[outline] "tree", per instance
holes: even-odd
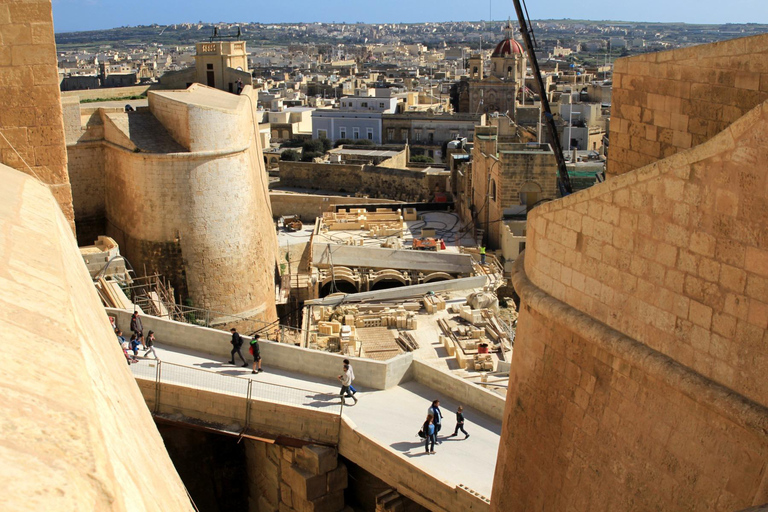
[[[316,158],[324,156],[324,152],[306,151],[304,151],[301,156],[301,161],[304,162],[311,162]]]
[[[420,163],[427,163],[429,164],[434,163],[434,159],[425,155],[415,155],[411,157],[411,162]]]
[[[337,139],[335,143],[334,142],[334,147],[338,147],[342,145],[372,146],[376,144],[373,141],[368,139],[348,139]]]
[[[283,161],[299,161],[300,159],[300,154],[296,151],[292,149],[288,149],[288,150],[282,152],[280,156],[280,160]]]
[[[311,152],[324,154],[326,152],[331,149],[332,145],[331,141],[326,138],[322,138],[318,139],[313,139],[303,142],[302,148],[304,153]]]

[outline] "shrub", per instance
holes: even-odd
[[[300,156],[298,152],[292,149],[288,149],[290,150],[283,151],[280,156],[280,160],[283,161],[298,161],[300,160]]]

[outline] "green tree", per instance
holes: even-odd
[[[292,149],[288,149],[290,150],[283,151],[280,156],[280,160],[283,161],[299,161],[300,159],[300,154],[296,151]]]
[[[411,162],[420,163],[427,163],[429,164],[434,163],[434,159],[425,155],[415,155],[411,157]]]

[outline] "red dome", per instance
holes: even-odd
[[[524,52],[522,45],[513,39],[509,38],[498,43],[496,47],[491,56],[492,57],[502,57],[507,55],[516,54],[522,55]]]

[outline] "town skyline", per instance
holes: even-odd
[[[286,10],[282,7],[267,5],[255,16],[249,13],[251,5],[239,0],[222,5],[182,4],[174,0],[160,4],[140,0],[129,5],[109,0],[62,0],[53,3],[54,27],[56,33],[101,30],[126,26],[167,25],[190,23],[349,23],[385,24],[398,23],[423,23],[497,21],[516,17],[512,2],[483,2],[469,13],[465,3],[454,0],[440,3],[440,10],[409,10],[406,3],[399,0],[383,5],[348,5],[335,2],[326,3],[327,8],[321,11],[312,8],[315,4],[303,0],[297,1],[295,10]],[[718,8],[723,4],[708,0],[699,3],[696,10],[658,0],[651,0],[640,5],[629,5],[616,2],[599,2],[589,14],[578,4],[561,0],[551,0],[545,3],[529,2],[528,11],[532,20],[582,20],[596,22],[683,23],[690,24],[758,24],[768,22],[768,6],[754,0],[733,0],[726,11]],[[87,18],[81,15],[86,8],[88,12]]]

